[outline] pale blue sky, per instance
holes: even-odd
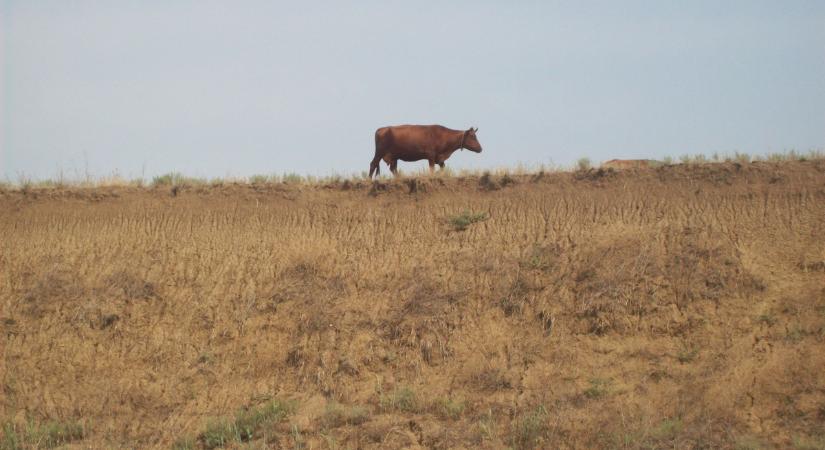
[[[685,154],[742,151],[752,153],[825,148],[825,1],[531,1],[431,2],[363,1],[359,2],[165,1],[0,0],[2,51],[0,130],[0,177],[15,181],[22,175],[37,178],[89,174],[149,177],[174,170],[195,176],[241,176],[289,172],[315,174],[365,172],[374,153],[373,130],[387,124],[438,123],[454,128],[478,127],[484,153],[457,152],[446,164],[455,168],[477,168],[552,163],[566,165],[585,155],[597,162],[612,158],[657,158]],[[421,167],[402,163],[401,170]]]

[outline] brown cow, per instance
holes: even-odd
[[[397,175],[397,160],[408,161],[428,160],[430,171],[434,171],[434,165],[438,164],[444,170],[444,163],[456,150],[466,148],[477,153],[482,152],[482,147],[476,137],[477,128],[471,128],[467,130],[454,130],[438,125],[402,125],[379,128],[375,134],[375,155],[370,165],[369,176],[378,175],[380,171],[379,163],[383,159],[390,168],[393,174]]]

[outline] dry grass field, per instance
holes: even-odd
[[[823,449],[825,439],[825,160],[677,165],[626,171],[597,170],[475,177],[422,177],[376,182],[352,180],[325,184],[278,183],[1,190],[0,202],[0,448],[257,448],[354,449],[414,448]]]

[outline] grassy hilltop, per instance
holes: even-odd
[[[405,178],[391,181],[338,180],[327,183],[163,184],[153,187],[37,188],[0,189],[0,449],[68,446],[79,448],[508,448],[825,448],[825,160],[677,165],[630,171],[594,170],[535,174]]]

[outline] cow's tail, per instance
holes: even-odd
[[[380,164],[379,164],[381,160],[380,156],[376,154],[376,155],[370,164],[369,177],[372,178],[374,173],[377,176],[381,175],[380,174]]]
[[[369,177],[372,178],[374,173],[376,176],[380,175],[380,162],[383,156],[383,155],[380,149],[380,136],[382,133],[383,128],[381,128],[376,131],[375,136],[375,155],[370,165]]]

